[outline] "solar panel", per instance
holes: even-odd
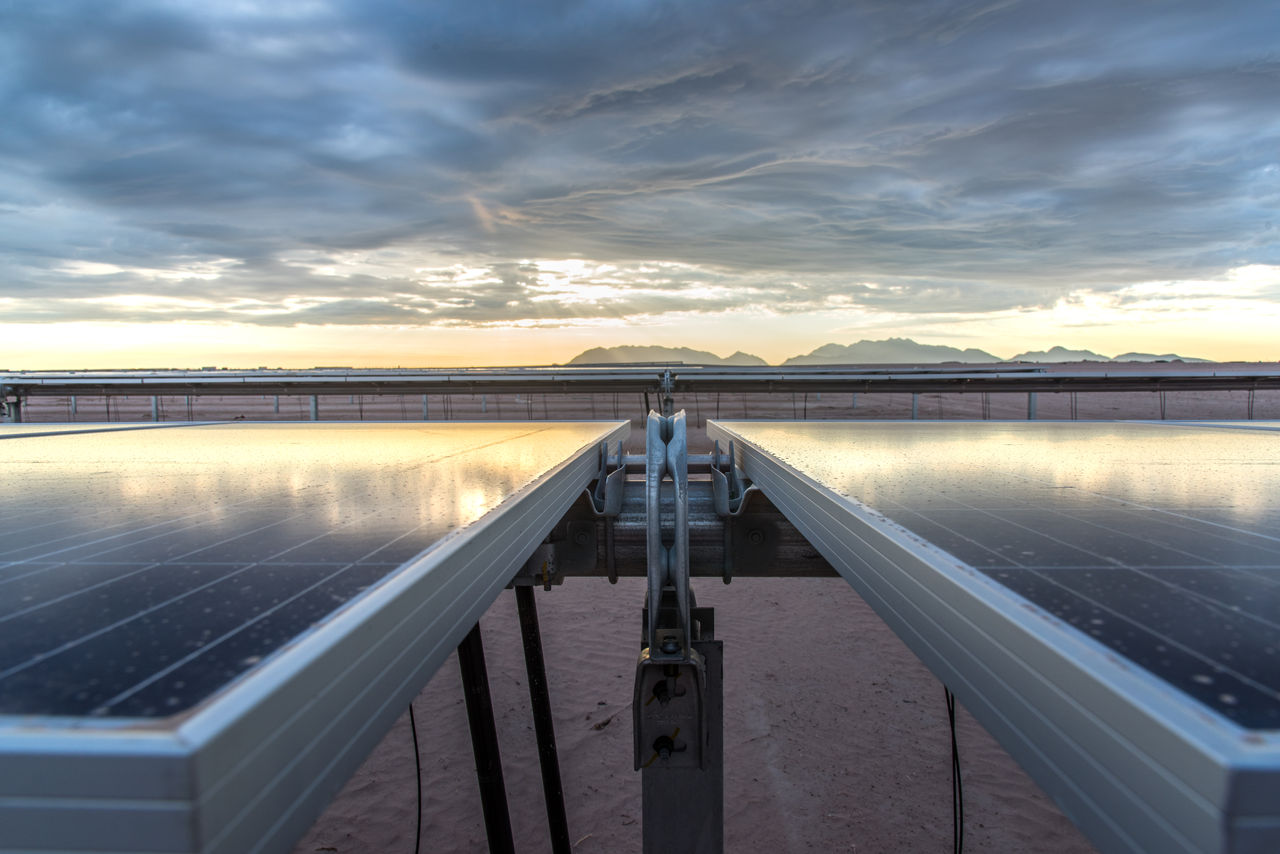
[[[816,423],[712,422],[710,436],[739,443],[746,472],[930,667],[943,679],[1104,850],[1218,851],[1277,850],[1280,832],[1280,424],[897,422]]]
[[[625,437],[625,422],[492,424],[244,424],[82,433],[51,431],[3,441],[10,488],[0,494],[0,763],[0,849],[248,851],[288,848],[596,473],[598,442]]]
[[[204,424],[213,422],[130,423],[105,423],[84,422],[80,423],[19,423],[0,424],[0,440],[75,433],[93,433],[128,430],[168,429],[192,426],[196,424]]]

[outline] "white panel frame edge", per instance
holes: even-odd
[[[600,435],[472,524],[432,545],[389,577],[187,714],[165,719],[106,719],[0,716],[0,852],[60,851],[206,852],[210,854],[288,851],[321,812],[599,470],[599,442],[626,439],[630,422],[600,422]]]
[[[709,438],[735,442],[744,473],[761,489],[875,611],[1103,852],[1223,852],[1227,854],[1272,854],[1280,849],[1280,732],[1245,729],[1226,719],[965,563],[857,501],[841,496],[772,456],[722,424],[708,420]]]

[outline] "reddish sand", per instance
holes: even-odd
[[[699,604],[716,607],[718,636],[725,641],[726,851],[946,851],[951,845],[950,751],[943,688],[841,579],[741,579],[730,585],[697,581]],[[640,845],[640,776],[632,771],[630,705],[644,581],[575,579],[538,597],[571,834],[578,852],[638,852]],[[959,720],[966,846],[982,852],[1088,852],[1092,846],[963,708]],[[484,851],[485,840],[457,665],[451,658],[415,700],[423,768],[423,851]],[[408,715],[401,718],[303,839],[294,852],[412,852],[416,785]],[[550,851],[513,595],[507,590],[481,620],[517,846],[521,852]],[[692,450],[707,450],[702,426],[707,418],[909,418],[910,395],[857,395],[811,395],[677,396],[676,404],[689,412]],[[428,398],[432,419],[633,418],[632,453],[642,452],[644,400],[635,394]],[[265,397],[192,399],[163,398],[164,420],[233,418],[303,420],[310,416],[306,399]],[[322,419],[416,419],[422,417],[422,397],[341,397],[321,398]],[[1247,392],[1182,392],[1164,396],[1166,418],[1247,418]],[[1080,418],[1161,418],[1161,396],[1151,393],[1078,394],[1074,407]],[[79,398],[73,418],[68,399],[35,400],[25,413],[31,421],[102,421],[108,414],[101,398]],[[982,418],[982,394],[920,396],[919,418]],[[1026,418],[1026,395],[990,395],[989,418]],[[150,398],[113,402],[109,420],[151,420]],[[1042,394],[1037,415],[1043,419],[1071,417],[1071,396]],[[1280,419],[1280,391],[1259,391],[1253,401],[1255,419]]]
[[[727,587],[716,581],[695,581],[699,604],[716,607],[718,637],[725,641],[725,800],[726,852],[913,852],[951,849],[950,743],[943,688],[841,579],[739,579]],[[632,770],[631,698],[644,580],[575,579],[538,597],[570,830],[575,852],[640,852],[640,776]],[[969,850],[988,852],[1089,852],[1093,848],[983,729],[962,710],[957,721],[965,800],[965,840]],[[485,839],[457,664],[451,657],[415,701],[424,778],[423,851],[485,851]],[[415,794],[412,742],[406,714],[295,849],[295,853],[413,851]],[[513,594],[506,590],[484,616],[482,624],[517,851],[550,852]]]

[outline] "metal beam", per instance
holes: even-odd
[[[750,492],[740,514],[723,520],[715,511],[711,482],[693,479],[688,483],[690,577],[731,579],[741,577],[837,577],[837,573],[768,498],[758,491]],[[627,481],[620,514],[610,521],[598,514],[585,494],[572,506],[514,580],[515,585],[552,585],[573,577],[611,577],[645,577],[647,533],[643,482]],[[608,527],[612,527],[612,551],[609,546]]]
[[[657,393],[662,400],[673,394],[728,393],[839,392],[843,393],[1078,392],[1280,389],[1280,370],[1201,368],[1160,371],[1053,371],[1039,366],[925,366],[845,367],[835,366],[736,368],[682,365],[663,369],[652,366],[578,369],[548,368],[412,371],[346,370],[339,371],[81,372],[19,372],[0,376],[0,382],[10,393],[28,397],[79,395],[219,395],[416,394]]]

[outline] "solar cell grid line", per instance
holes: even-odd
[[[287,851],[597,472],[599,442],[626,438],[626,422],[455,423],[314,424],[244,423],[185,427],[181,430],[74,433],[12,440],[5,446],[7,471],[74,545],[31,552],[35,559],[1,562],[0,627],[0,850]],[[0,543],[29,520],[0,518]],[[79,513],[85,507],[109,507],[109,513]]]
[[[55,544],[86,534],[93,537],[83,547],[91,547],[100,540],[114,540],[149,527],[167,527],[166,535],[186,530],[178,524],[187,519],[195,519],[194,528],[204,524],[203,513],[198,509],[186,515],[174,515],[168,509],[156,507],[151,516],[162,521],[138,527],[138,516],[132,514],[118,525],[104,526],[96,523],[87,527],[86,531],[69,533],[59,538],[49,538],[39,533],[29,534],[31,526],[24,526],[22,530],[8,533],[6,543],[21,545],[25,537],[31,536],[35,542],[27,548],[37,550],[30,554],[22,554],[20,549],[10,549],[2,554],[7,558],[20,557],[27,560],[55,557],[65,557],[65,549],[41,554],[38,549],[47,544]],[[239,506],[250,508],[251,512],[261,515],[265,510],[251,497],[223,501],[224,508]],[[55,517],[50,523],[66,529],[67,522],[66,518]],[[249,532],[241,531],[235,535],[241,537],[247,536]],[[130,546],[135,548],[141,540],[135,540]],[[302,514],[293,514],[290,518],[299,519]],[[116,534],[118,528],[124,529]]]
[[[1104,851],[1280,851],[1280,506],[1280,425],[1146,422],[712,422],[709,436],[737,442],[745,472]]]
[[[161,511],[150,517],[104,525],[95,530],[86,527],[60,536],[49,537],[40,527],[25,527],[11,535],[11,547],[5,553],[6,559],[16,562],[68,562],[98,559],[123,549],[129,550],[133,562],[142,544],[175,537],[189,537],[200,529],[211,527],[208,517],[198,511],[175,517],[160,515]],[[302,518],[301,513],[262,524],[262,508],[248,506],[230,511],[251,518],[259,524],[235,536],[241,537],[268,530],[292,519]],[[65,530],[65,522],[52,521],[48,524]]]
[[[1234,615],[1240,615],[1274,628],[1280,628],[1279,577],[1265,565],[1231,567],[1211,561],[1193,564],[1182,564],[1175,562],[1146,566],[1136,565],[1128,567],[1136,577],[1160,582],[1178,595],[1189,597]],[[926,534],[932,542],[967,560],[971,565],[980,566],[982,553],[997,555],[961,532],[903,508],[896,508],[893,517],[916,532]],[[1100,564],[1054,567],[1059,570],[1113,569],[1114,565]],[[1267,575],[1254,575],[1247,570],[1262,569]],[[1017,561],[1009,561],[1009,565],[1017,566]]]
[[[1245,554],[1251,554],[1265,564],[1272,563],[1280,554],[1280,543],[1271,546],[1263,535],[1256,544],[1240,542],[1239,537],[1222,529],[1202,525],[1191,531],[1185,522],[1163,521],[1148,517],[1144,522],[1148,530],[1141,534],[1121,528],[1126,519],[1133,521],[1135,517],[1121,505],[1112,505],[1096,515],[1072,509],[1054,509],[1050,511],[1056,518],[1075,521],[1118,535],[1123,535],[1162,548],[1180,552],[1196,558],[1195,549],[1201,549],[1200,559],[1205,562],[1225,567],[1230,564],[1218,560],[1216,555],[1226,552],[1237,561]]]
[[[1150,569],[1211,568],[1230,571],[1229,565],[1203,553],[1199,555],[1180,547],[1160,544],[1156,539],[1137,535],[1099,522],[1045,507],[1045,518],[1051,521],[1057,534],[1068,532],[1086,535],[1099,531],[1109,535],[1106,544],[1112,548],[1094,549],[1082,546],[1078,550],[1095,557],[1097,561],[1054,567],[1058,569],[1106,568],[1106,561],[1113,561],[1123,547],[1116,545],[1126,538],[1152,548],[1146,554],[1128,559],[1125,564],[1138,576],[1153,578]],[[950,550],[976,566],[983,566],[982,556],[999,554],[940,522],[939,514],[924,515],[901,506],[886,503],[894,508],[893,516],[916,530],[936,527],[966,543]],[[1181,593],[1195,597],[1233,612],[1242,612],[1276,627],[1280,612],[1280,600],[1266,603],[1266,607],[1255,613],[1249,613],[1250,599],[1232,595],[1227,601],[1195,590],[1181,589]],[[1267,561],[1241,569],[1262,569],[1280,562],[1280,548],[1267,548],[1264,540],[1258,548],[1236,542],[1230,544],[1237,552],[1244,551],[1253,558]],[[1211,542],[1217,535],[1215,531],[1191,530],[1184,524],[1175,529],[1164,528],[1166,536],[1193,535],[1199,543]],[[1265,596],[1266,588],[1280,584],[1280,574],[1253,575],[1253,582]],[[1175,576],[1159,579],[1171,588],[1179,589]],[[1061,537],[1044,535],[1047,539],[1071,547]],[[1025,566],[1015,558],[1006,558],[1012,565]],[[979,514],[996,518],[990,511],[974,510]],[[1003,511],[1007,517],[1021,510]]]
[[[1161,535],[1172,539],[1195,538],[1184,540],[1186,548],[1172,544],[1162,545],[1154,538],[1137,536],[1093,520],[1082,519],[1072,514],[1051,512],[1049,516],[1058,530],[1071,529],[1070,522],[1084,523],[1075,527],[1073,532],[1086,536],[1097,531],[1106,532],[1112,542],[1123,536],[1155,548],[1129,562],[1128,566],[1139,574],[1149,573],[1151,569],[1190,567],[1201,567],[1227,571],[1237,567],[1244,570],[1273,568],[1280,559],[1280,548],[1270,548],[1264,537],[1259,537],[1256,544],[1228,540],[1216,531],[1184,523],[1176,527],[1160,525]],[[1270,586],[1280,585],[1280,578],[1273,571],[1262,575],[1253,575],[1254,583]],[[1228,563],[1224,552],[1229,549],[1237,559],[1248,558],[1252,563]],[[1084,551],[1098,555],[1100,559],[1110,559],[1112,555],[1089,549]],[[1235,609],[1239,602],[1233,595],[1226,605]],[[1198,554],[1190,549],[1203,545]],[[1146,524],[1151,525],[1153,520],[1147,519]]]
[[[25,562],[56,556],[62,552],[50,548],[77,538],[89,537],[87,544],[112,540],[145,530],[161,527],[172,530],[190,519],[194,527],[207,522],[207,513],[195,506],[185,514],[175,513],[172,507],[158,506],[144,513],[134,510],[114,524],[103,524],[96,519],[118,513],[118,507],[110,504],[99,505],[77,514],[78,530],[68,530],[67,519],[32,501],[30,495],[24,492],[15,494],[9,503],[25,505],[25,510],[13,515],[0,515],[0,525],[5,526],[5,540],[0,545],[0,557],[7,561],[19,560]],[[244,497],[238,502],[244,511],[262,516],[263,508],[255,506],[253,497]],[[222,512],[237,507],[236,502],[228,502]],[[51,433],[46,435],[65,437],[68,433]],[[16,524],[22,519],[27,519],[26,524]],[[29,476],[26,482],[29,486],[33,479]],[[50,535],[50,530],[63,533]],[[42,518],[43,522],[31,523]]]

